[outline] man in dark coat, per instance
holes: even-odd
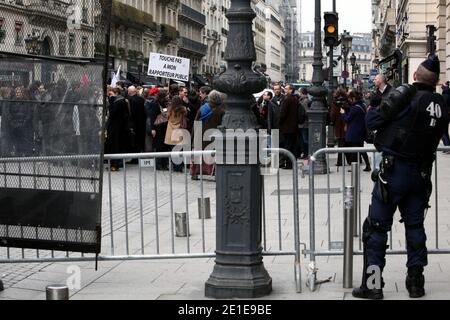
[[[27,91],[22,87],[16,87],[12,101],[3,101],[2,106],[2,145],[1,156],[11,156],[15,157],[34,156],[34,131],[36,111],[35,105],[28,102]]]
[[[386,76],[382,74],[378,74],[375,78],[374,82],[377,89],[373,97],[371,98],[370,103],[370,107],[376,108],[377,107],[381,104],[382,99],[388,95],[391,91],[393,87],[389,84],[387,82]]]
[[[297,150],[298,122],[298,101],[297,97],[293,95],[295,89],[290,85],[285,86],[285,97],[281,105],[280,116],[280,128],[281,144],[282,148],[289,150],[293,154],[295,155]],[[292,164],[288,159],[284,158],[281,163],[281,167],[287,169],[292,169]]]
[[[264,124],[264,128],[268,130],[270,135],[271,130],[279,129],[280,123],[280,108],[273,100],[273,95],[271,91],[266,91],[263,95],[263,100],[261,104],[261,108],[260,112],[263,116]]]
[[[106,125],[107,131],[107,138],[105,144],[105,153],[110,154],[118,154],[126,152],[126,148],[127,144],[126,139],[126,123],[128,115],[128,110],[127,102],[122,95],[122,90],[119,88],[115,88],[111,90],[112,95],[109,97],[108,116],[108,120]],[[122,160],[111,160],[111,171],[118,171],[123,165]]]
[[[128,98],[130,105],[131,119],[133,123],[135,132],[135,152],[139,153],[144,152],[145,148],[145,140],[146,120],[146,116],[144,104],[145,104],[145,99],[138,94],[136,87],[130,86],[128,89]]]
[[[273,95],[272,101],[280,107],[285,97],[282,93],[282,89],[280,85],[276,85],[273,87],[274,93],[274,97]]]
[[[446,104],[449,109],[450,107],[450,92],[449,81],[448,81],[443,85],[442,86],[442,95]],[[444,135],[442,140],[445,146],[450,146],[450,137],[448,131],[447,129],[447,131]],[[448,154],[450,153],[449,151],[445,151],[444,153]]]

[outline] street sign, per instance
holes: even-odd
[[[379,73],[377,69],[371,69],[370,74],[371,76],[375,76],[379,74]]]
[[[160,54],[158,53],[150,53],[149,65],[148,74],[150,76],[166,78],[185,82],[189,82],[190,60],[188,59],[173,56]]]
[[[336,77],[340,77],[342,72],[342,63],[341,63],[339,58],[341,57],[341,46],[339,46],[333,48],[333,76]]]
[[[344,70],[342,73],[341,77],[344,78],[348,79],[349,77],[349,72]]]
[[[155,166],[155,159],[141,159],[140,162],[140,166],[143,168],[154,168]]]

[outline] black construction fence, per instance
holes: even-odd
[[[106,115],[106,101],[105,97],[107,74],[109,63],[109,34],[111,18],[110,2],[97,0],[84,1],[80,0],[37,0],[0,2],[0,247],[25,248],[88,253],[100,253],[101,241],[101,218],[104,127]],[[103,56],[96,54],[96,49],[101,44],[105,48]]]

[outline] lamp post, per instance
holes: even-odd
[[[352,47],[352,42],[353,38],[350,35],[345,29],[341,37],[342,43],[342,50],[344,66],[344,72],[343,77],[345,82],[343,87],[347,88],[348,71],[348,67],[347,62],[348,55]]]
[[[231,5],[226,15],[229,22],[229,38],[234,40],[228,42],[224,58],[228,64],[228,69],[215,78],[214,85],[217,90],[227,94],[227,106],[220,128],[221,134],[216,136],[216,193],[217,197],[216,210],[216,257],[214,269],[205,285],[205,293],[207,297],[222,299],[229,298],[251,298],[267,296],[272,290],[272,280],[264,266],[262,254],[262,200],[262,179],[258,162],[253,163],[258,151],[250,147],[252,143],[257,146],[257,141],[236,144],[237,129],[247,132],[258,128],[257,120],[250,108],[254,99],[252,94],[263,91],[267,84],[265,76],[252,70],[252,62],[257,60],[252,28],[252,22],[256,15],[250,5],[250,0],[231,0]],[[245,159],[244,164],[237,163],[236,158]]]
[[[356,56],[353,52],[350,58],[350,62],[352,67],[352,86],[354,83],[354,77],[356,69]]]
[[[361,66],[360,64],[356,64],[355,67],[356,86],[357,89],[360,89],[360,85],[361,71]]]
[[[310,154],[313,154],[320,149],[325,148],[326,144],[326,121],[328,113],[326,106],[326,99],[327,91],[323,84],[324,80],[323,71],[323,63],[321,27],[321,0],[315,0],[315,21],[314,54],[312,87],[308,91],[313,97],[311,107],[308,112],[309,124],[309,138]],[[316,174],[324,174],[328,172],[328,168],[324,153],[316,159],[316,162],[314,168]]]

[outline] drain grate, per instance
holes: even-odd
[[[293,195],[293,190],[291,189],[284,189],[280,190],[280,195],[284,196],[287,195]],[[316,195],[327,194],[328,190],[327,188],[318,188],[320,189],[316,189],[315,192]],[[329,190],[330,194],[338,194],[342,192],[340,188],[330,188]],[[299,194],[304,195],[308,195],[309,193],[309,189],[301,189],[300,191],[299,189]],[[276,189],[271,195],[272,196],[277,196],[278,193]]]

